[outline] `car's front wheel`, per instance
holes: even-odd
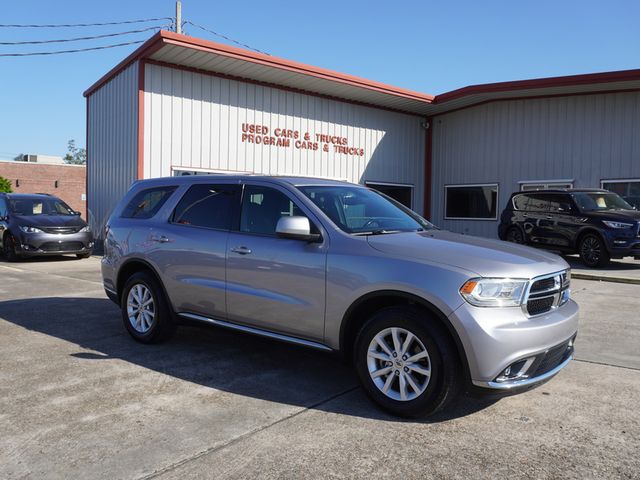
[[[361,382],[368,395],[384,409],[396,415],[406,417],[417,417],[430,415],[444,408],[456,395],[460,386],[459,362],[451,341],[433,317],[427,311],[413,307],[389,307],[378,312],[364,326],[357,337],[355,352],[355,366]]]
[[[175,322],[162,288],[157,279],[150,272],[142,271],[134,274],[125,282],[121,298],[121,312],[125,327],[131,336],[136,340],[143,343],[157,343],[167,339],[175,332]]]
[[[587,267],[594,268],[603,267],[607,265],[610,260],[610,256],[602,239],[597,234],[585,234],[580,240],[579,245],[579,253],[581,260]]]
[[[3,240],[3,253],[6,260],[10,262],[15,262],[21,259],[20,255],[17,252],[17,247],[15,237],[10,233],[6,233]]]

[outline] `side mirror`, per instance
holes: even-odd
[[[304,216],[283,216],[278,221],[276,227],[276,233],[278,237],[292,239],[301,240],[311,242],[320,240],[320,235],[311,233],[311,226],[308,218]]]

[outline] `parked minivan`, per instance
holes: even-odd
[[[143,343],[159,342],[171,336],[179,322],[188,321],[234,329],[341,355],[352,361],[367,394],[384,409],[401,416],[427,416],[445,407],[462,390],[505,394],[523,391],[549,380],[571,361],[578,320],[578,306],[570,298],[570,271],[566,262],[558,256],[524,246],[444,232],[399,203],[372,189],[344,182],[307,178],[220,175],[162,178],[135,182],[110,216],[106,226],[102,276],[107,295],[120,306],[125,328],[134,339]]]
[[[85,221],[81,219],[80,212],[75,211],[59,198],[49,194],[32,194],[0,193],[0,251],[8,261],[17,261],[29,257],[73,254],[82,259],[90,257],[93,249],[93,238],[91,230]]]
[[[501,239],[516,243],[540,247],[565,253],[578,253],[583,263],[589,267],[604,267],[611,258],[620,258],[630,256],[640,259],[640,212],[615,193],[600,189],[568,189],[528,192],[519,192],[512,194],[502,214],[497,233]]]

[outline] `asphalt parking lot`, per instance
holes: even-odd
[[[258,338],[210,328],[185,327],[166,345],[144,346],[135,343],[123,329],[117,307],[107,300],[100,284],[99,259],[77,260],[72,258],[9,264],[0,260],[0,478],[374,478],[640,478],[640,286],[582,280],[573,281],[574,297],[582,307],[576,360],[547,385],[525,394],[494,401],[463,398],[448,413],[426,421],[402,421],[380,412],[365,396],[351,371],[331,356]]]

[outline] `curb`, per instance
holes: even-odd
[[[602,281],[606,282],[619,283],[640,285],[640,278],[623,277],[611,276],[606,276],[595,274],[582,273],[576,272],[572,270],[571,275],[571,279],[579,279],[597,281]]]

